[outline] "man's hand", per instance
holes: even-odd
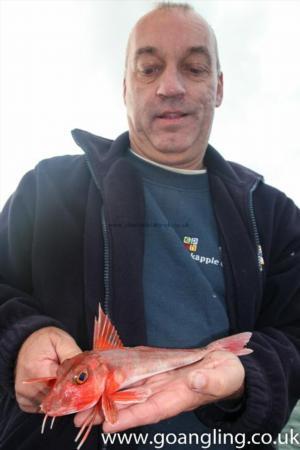
[[[16,398],[20,408],[25,412],[34,413],[39,412],[39,406],[49,389],[46,383],[22,383],[28,379],[43,377],[55,377],[58,366],[66,359],[72,357],[81,352],[81,350],[71,336],[59,328],[53,327],[45,327],[31,334],[24,342],[19,352],[16,365],[15,374],[15,388]]]
[[[103,423],[103,431],[108,433],[117,432],[139,426],[155,423],[165,419],[173,417],[183,412],[194,410],[203,405],[221,400],[241,397],[244,390],[244,382],[245,374],[243,366],[238,357],[228,351],[216,351],[210,353],[201,361],[190,366],[154,376],[144,382],[143,386],[150,388],[152,395],[145,402],[129,406],[119,405],[118,420],[113,425],[105,421]],[[75,419],[76,426],[81,426],[90,410],[76,414]],[[97,424],[102,422],[102,417],[98,417]]]

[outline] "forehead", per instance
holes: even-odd
[[[214,49],[212,32],[207,23],[197,14],[193,12],[180,11],[176,10],[159,10],[152,12],[145,16],[138,22],[133,30],[129,40],[129,47],[128,49],[129,57],[136,57],[140,48],[151,47],[155,48],[158,52],[166,55],[171,53],[179,56],[191,48],[204,46],[212,56],[214,53]]]

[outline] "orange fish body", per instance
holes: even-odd
[[[45,419],[49,416],[54,417],[61,416],[93,408],[86,422],[82,427],[77,437],[77,441],[87,427],[86,432],[77,448],[79,449],[86,440],[98,411],[102,410],[106,420],[113,423],[117,420],[117,403],[136,403],[145,401],[151,394],[150,390],[142,386],[134,387],[133,385],[152,376],[192,364],[203,359],[205,355],[215,350],[227,350],[239,355],[249,354],[253,351],[245,347],[251,337],[251,333],[247,332],[223,338],[213,342],[206,347],[198,349],[167,349],[151,347],[136,347],[132,348],[124,347],[114,327],[99,306],[99,316],[95,321],[93,345],[93,350],[83,352],[63,362],[59,368],[55,378],[39,378],[30,380],[26,382],[40,382],[45,381],[51,384],[52,388],[41,404],[41,410],[46,414]],[[44,420],[42,431],[45,424]]]

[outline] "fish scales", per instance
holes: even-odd
[[[95,356],[100,358],[103,363],[115,370],[121,370],[126,366],[126,380],[120,384],[120,390],[146,378],[178,368],[186,366],[201,360],[207,352],[206,348],[198,349],[169,349],[153,347],[141,347],[116,349],[95,352]]]

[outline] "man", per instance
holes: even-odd
[[[54,430],[41,437],[39,406],[47,390],[39,385],[22,383],[27,378],[53,376],[63,360],[91,347],[92,325],[99,299],[103,299],[103,307],[114,323],[125,345],[151,345],[181,347],[198,347],[220,336],[246,330],[254,332],[250,345],[254,353],[241,359],[227,352],[214,352],[199,363],[149,379],[152,395],[146,402],[121,409],[116,424],[103,423],[104,432],[116,432],[142,426],[145,432],[204,432],[212,428],[234,433],[244,433],[250,438],[256,433],[270,433],[275,437],[286,421],[299,395],[300,283],[297,270],[300,266],[300,218],[298,209],[285,195],[265,184],[260,176],[242,166],[226,162],[208,143],[215,108],[222,103],[223,81],[214,33],[206,21],[186,5],[160,5],[140,20],[131,33],[128,45],[124,86],[124,99],[128,114],[129,131],[113,142],[78,130],[73,133],[76,142],[84,149],[87,156],[61,157],[41,162],[34,170],[26,175],[3,211],[0,222],[0,255],[1,293],[0,325],[1,339],[0,368],[3,395],[1,409],[0,448],[36,449],[73,448],[73,417],[65,417],[58,420]],[[85,448],[99,448],[99,426],[94,428]],[[75,415],[75,424],[80,427],[88,412]],[[234,448],[234,445],[221,445],[210,448]]]

